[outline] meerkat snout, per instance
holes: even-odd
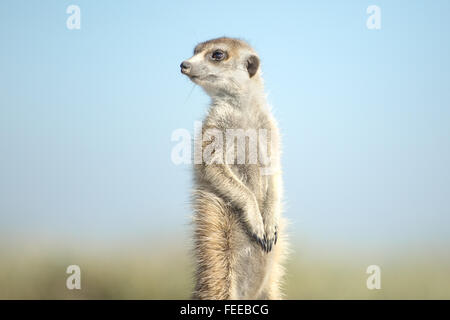
[[[186,61],[184,61],[180,64],[181,72],[184,74],[188,75],[191,69],[191,64],[188,62]]]

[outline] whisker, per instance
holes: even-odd
[[[194,82],[192,88],[190,91],[187,97],[184,102],[184,104],[186,104],[190,97],[193,91],[196,86],[196,85]]]

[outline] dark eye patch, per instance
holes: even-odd
[[[223,60],[225,59],[227,55],[226,52],[223,51],[219,49],[218,50],[214,50],[211,55],[212,60],[219,61]]]

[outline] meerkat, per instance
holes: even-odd
[[[282,264],[286,253],[286,239],[283,228],[285,223],[281,217],[282,185],[280,162],[280,137],[278,127],[266,100],[258,55],[246,42],[238,39],[223,37],[200,43],[195,47],[193,56],[180,64],[181,72],[202,88],[211,97],[211,105],[203,122],[199,138],[204,151],[218,138],[205,139],[204,135],[209,130],[224,132],[230,129],[244,129],[267,130],[269,138],[270,168],[269,172],[263,172],[268,164],[252,163],[247,159],[242,163],[233,162],[228,159],[223,160],[229,153],[216,150],[212,153],[212,161],[194,164],[193,220],[194,230],[194,252],[196,265],[194,299],[282,299],[280,286],[284,271]],[[245,155],[249,157],[249,147],[245,145]],[[245,141],[250,141],[250,137],[246,137]]]

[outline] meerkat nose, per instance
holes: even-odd
[[[187,62],[188,61],[184,61],[180,64],[181,72],[186,74],[187,72],[188,74],[191,68],[191,63]]]

